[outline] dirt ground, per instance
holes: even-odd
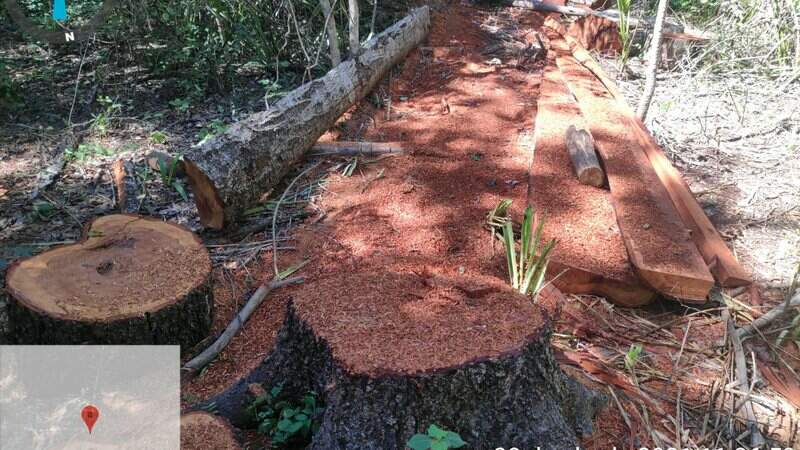
[[[199,230],[215,261],[215,316],[212,337],[220,332],[259,284],[272,278],[273,246],[284,248],[278,255],[282,269],[313,256],[301,273],[311,278],[344,270],[370,270],[381,264],[466,277],[475,274],[506,280],[502,250],[481,226],[486,213],[502,198],[514,199],[513,214],[518,217],[527,201],[530,154],[523,143],[534,124],[542,59],[531,46],[543,17],[526,11],[485,9],[454,1],[447,13],[436,13],[428,43],[416,51],[370,96],[346,114],[324,139],[402,142],[409,155],[357,160],[351,177],[341,174],[353,159],[330,159],[297,185],[281,209],[277,242],[272,240],[270,203],[244,223],[241,231],[227,236]],[[762,313],[778,302],[797,257],[799,220],[796,147],[770,144],[798,137],[796,122],[741,139],[710,138],[701,114],[689,122],[662,105],[694,102],[691,87],[658,90],[651,125],[724,234],[759,280],[759,286],[698,310],[662,301],[643,309],[620,309],[597,297],[572,295],[556,317],[554,342],[560,361],[571,374],[609,395],[609,403],[596,420],[596,433],[582,442],[587,449],[630,448],[658,445],[731,445],[742,424],[730,418],[730,353],[719,342],[726,333],[719,311],[728,307],[739,324]],[[43,53],[38,49],[20,43],[3,47],[4,56],[18,54],[64,64],[61,78],[41,79],[39,66],[31,65],[30,79],[40,92],[61,92],[48,103],[32,104],[16,119],[3,121],[0,130],[0,220],[1,264],[77,238],[82,222],[115,209],[108,166],[121,155],[139,161],[154,148],[174,153],[212,131],[212,120],[227,122],[260,107],[260,98],[245,90],[237,99],[209,98],[185,111],[174,108],[162,116],[116,114],[116,125],[101,136],[93,130],[84,140],[117,150],[111,156],[95,155],[86,163],[68,162],[61,176],[35,200],[30,199],[40,168],[56,159],[55,143],[64,135],[58,119],[69,112],[79,57]],[[270,351],[294,288],[278,291],[265,301],[217,360],[183,388],[183,405],[190,405],[219,393],[258,364]],[[800,360],[793,346],[776,350],[758,342],[748,355],[770,381],[754,386],[759,416],[779,444],[796,443],[798,399],[790,388],[776,389],[773,375],[791,385]],[[193,204],[162,183],[157,174],[145,179],[142,212],[199,229]],[[144,84],[125,98],[140,98],[146,105],[125,105],[133,111],[162,111],[169,87]],[[702,145],[683,149],[674,129],[686,134],[686,123],[705,140]],[[736,152],[737,141],[756,139],[770,152]],[[718,100],[728,108],[714,116],[729,121],[734,102]],[[626,362],[634,343],[644,346],[640,357]],[[72,122],[87,122],[96,111],[80,111]],[[164,129],[167,142],[155,143],[150,134]],[[91,93],[91,79],[87,77],[78,97]],[[710,160],[709,151],[715,141],[721,150]],[[0,332],[6,324],[0,303]],[[292,227],[307,216],[305,225]]]

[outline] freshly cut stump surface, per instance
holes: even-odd
[[[181,450],[239,450],[241,447],[235,437],[233,429],[224,418],[205,412],[191,412],[181,416]]]
[[[129,215],[111,215],[95,219],[87,229],[83,240],[76,244],[61,246],[16,263],[9,270],[7,279],[13,340],[21,344],[179,344],[185,347],[192,346],[207,335],[212,320],[211,263],[207,250],[195,235],[183,227],[153,219]]]
[[[591,420],[598,398],[563,374],[551,353],[549,321],[544,312],[527,297],[513,291],[497,278],[477,276],[452,277],[395,271],[377,271],[366,273],[340,273],[294,290],[293,299],[273,353],[251,375],[214,401],[221,413],[235,418],[247,401],[247,386],[256,381],[268,388],[282,383],[285,392],[298,397],[311,390],[320,393],[325,406],[319,431],[313,437],[310,449],[404,449],[408,438],[434,423],[459,433],[471,448],[509,447],[530,448],[574,448],[578,441],[577,435],[591,431]]]

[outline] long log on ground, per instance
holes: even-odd
[[[229,423],[223,418],[207,412],[199,411],[182,414],[180,421],[180,433],[181,449],[188,450],[238,450],[242,448],[236,437],[236,433]]]
[[[352,141],[336,141],[334,142],[318,142],[312,148],[312,155],[316,156],[339,155],[377,155],[403,153],[404,150],[401,144],[397,143],[354,142]]]
[[[627,120],[627,109],[604,89],[603,83],[573,57],[565,41],[554,32],[550,42],[557,53],[557,64],[570,90],[576,98],[604,162],[617,221],[631,261],[639,277],[656,290],[666,295],[695,303],[705,303],[714,280],[665,188],[637,139],[635,127],[631,127]]]
[[[690,229],[692,238],[715,279],[722,287],[735,287],[748,285],[752,282],[750,276],[744,269],[730,250],[695,198],[686,182],[642,122],[638,119],[617,88],[614,82],[588,52],[570,37],[558,21],[549,18],[544,22],[546,27],[556,32],[566,39],[573,56],[587,69],[597,77],[612,96],[616,99],[637,142],[645,152],[653,167],[685,225]]]
[[[317,140],[345,111],[371,91],[390,69],[426,38],[430,25],[429,7],[421,7],[414,10],[405,18],[365,43],[356,57],[342,63],[323,77],[297,88],[266,111],[254,114],[234,124],[223,134],[200,146],[190,149],[184,156],[184,164],[202,223],[210,228],[221,229],[259,199],[263,193],[274,187]]]
[[[530,9],[538,11],[556,13],[573,16],[592,16],[601,17],[615,22],[619,22],[619,10],[596,10],[589,8],[556,5],[551,3],[534,0],[508,0],[507,3],[515,7]],[[643,20],[635,18],[629,18],[631,28],[652,28],[655,23],[655,18],[648,17]],[[667,19],[664,24],[665,31],[677,33],[682,33],[685,29],[680,23]]]
[[[626,247],[621,239],[609,191],[580,183],[572,173],[571,162],[567,151],[566,130],[573,124],[583,125],[580,108],[567,88],[555,64],[554,56],[551,52],[544,70],[538,100],[535,128],[535,150],[530,174],[531,200],[539,211],[547,211],[544,229],[545,239],[556,239],[558,243],[554,249],[548,271],[555,285],[566,293],[603,295],[616,304],[624,306],[641,306],[655,299],[655,293],[640,283],[629,262]]]
[[[8,271],[6,288],[8,292],[12,340],[19,344],[180,344],[184,350],[206,337],[212,321],[211,261],[204,245],[193,233],[181,226],[143,217],[128,215],[110,215],[93,220],[80,243],[57,247],[33,257],[15,262]]]
[[[605,180],[605,176],[596,154],[592,137],[590,133],[583,129],[578,129],[571,124],[566,131],[566,143],[569,155],[573,165],[577,178],[581,183],[597,187],[603,187]]]
[[[541,308],[500,281],[484,276],[485,284],[466,284],[465,278],[429,279],[413,273],[384,272],[380,273],[337,273],[296,288],[274,350],[258,368],[226,392],[210,400],[223,416],[230,417],[234,424],[249,401],[252,383],[259,383],[267,390],[279,384],[290,398],[316,390],[325,409],[308,449],[322,450],[404,449],[409,438],[434,423],[460,434],[470,448],[575,448],[579,441],[577,435],[591,431],[591,418],[601,402],[600,397],[565,375],[555,361],[550,344],[550,325]],[[445,300],[447,295],[465,295],[465,301]]]

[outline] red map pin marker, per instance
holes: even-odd
[[[93,427],[97,421],[99,417],[99,410],[95,406],[91,405],[87,405],[82,409],[81,413],[81,417],[87,427],[90,435]]]

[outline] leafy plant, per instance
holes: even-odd
[[[40,201],[33,204],[33,212],[39,219],[44,220],[48,220],[52,217],[55,212],[55,208],[53,204],[49,202],[45,201]]]
[[[191,107],[191,103],[189,99],[183,98],[176,98],[169,102],[169,105],[180,112],[183,113],[187,112]]]
[[[162,144],[166,143],[167,139],[167,137],[165,133],[161,131],[155,131],[150,134],[150,138],[153,143],[158,144]]]
[[[80,144],[76,149],[67,149],[65,152],[65,156],[68,161],[73,161],[84,162],[96,156],[112,156],[115,152],[114,150],[97,143],[90,143],[86,144]]]
[[[91,129],[101,135],[105,135],[110,127],[112,126],[112,121],[122,108],[122,105],[118,103],[114,100],[107,96],[101,96],[97,100],[103,108],[101,112],[93,116],[91,123]]]
[[[284,448],[291,446],[305,447],[319,427],[319,423],[314,420],[325,410],[319,405],[317,393],[313,392],[306,393],[300,401],[287,398],[283,394],[281,385],[274,387],[267,393],[257,398],[247,407],[246,411],[256,424],[259,433],[269,436],[273,447]]]
[[[203,144],[216,136],[223,134],[228,129],[228,125],[223,122],[224,121],[218,119],[214,119],[210,124],[206,126],[204,132],[200,136],[200,141],[195,145],[199,146]]]
[[[445,430],[434,424],[430,424],[426,434],[416,434],[408,441],[406,445],[413,450],[446,450],[464,447],[466,444],[458,434],[454,432]]]
[[[536,297],[544,284],[544,279],[549,260],[549,255],[556,244],[554,239],[544,244],[542,235],[544,223],[538,216],[531,207],[526,208],[520,234],[520,250],[517,252],[513,223],[507,216],[508,209],[511,204],[511,200],[502,200],[487,216],[487,223],[493,228],[499,227],[502,231],[502,239],[504,244],[510,281],[513,288],[524,294]]]
[[[183,159],[183,155],[178,155],[168,162],[163,158],[158,158],[159,174],[160,172],[161,179],[164,185],[170,186],[181,196],[184,201],[188,201],[188,196],[182,182],[177,178],[175,176],[178,166]]]
[[[631,0],[617,0],[617,7],[619,14],[618,30],[621,43],[620,65],[623,69],[625,67],[629,59],[633,36],[630,24],[630,16]]]
[[[629,349],[625,356],[625,364],[626,368],[630,371],[634,371],[636,365],[641,355],[643,349],[641,344],[635,343],[631,344]]]

